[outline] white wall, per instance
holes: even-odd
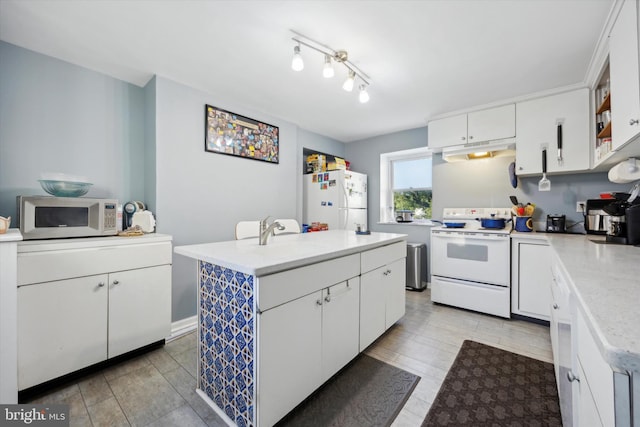
[[[233,238],[236,221],[261,219],[269,215],[275,218],[296,218],[299,174],[297,127],[290,123],[236,104],[231,100],[218,97],[157,76],[155,80],[156,106],[156,211],[158,232],[172,234],[174,245],[180,245],[229,240]],[[277,126],[280,133],[280,160],[278,164],[208,152],[204,150],[205,103]],[[196,261],[174,254],[173,273],[173,321],[196,315]]]

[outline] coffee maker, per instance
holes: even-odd
[[[606,235],[610,227],[611,215],[604,211],[603,208],[612,203],[612,199],[588,199],[584,209],[584,227],[587,234]]]
[[[626,230],[627,244],[634,245],[640,245],[640,205],[634,205],[627,208],[625,213],[626,225]]]

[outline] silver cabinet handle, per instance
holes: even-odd
[[[471,134],[469,137],[469,140],[473,139],[473,137]]]
[[[466,140],[466,137],[462,136],[461,139],[461,140],[465,141],[463,140]]]
[[[331,300],[331,296],[329,295],[328,295],[324,298],[324,302],[325,300],[328,304]]]
[[[558,304],[553,304],[553,308],[557,310],[559,308]]]
[[[634,118],[630,119],[629,124],[630,125],[632,126],[639,123],[639,120],[637,119],[632,119]]]
[[[105,283],[104,282],[100,282],[99,284],[98,282],[98,287],[104,287],[105,285]]]
[[[318,306],[322,306],[322,304],[323,304],[321,299],[318,299],[316,302],[316,303]]]
[[[114,285],[118,285],[120,282],[117,280],[115,280],[111,283]]]
[[[567,378],[569,382],[573,382],[575,381],[580,382],[579,376],[578,378],[570,369],[567,373]]]

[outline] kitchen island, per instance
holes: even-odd
[[[369,345],[404,314],[406,235],[386,233],[356,235],[353,231],[333,230],[321,232],[273,236],[268,245],[260,246],[257,238],[176,247],[175,252],[197,260],[198,304],[198,392],[230,425],[247,426],[272,426]]]
[[[640,312],[637,307],[640,296],[640,247],[604,243],[604,236],[596,236],[547,234],[547,238],[553,251],[551,265],[553,280],[551,285],[554,296],[552,307],[551,335],[564,425],[590,425],[619,426],[640,425]]]

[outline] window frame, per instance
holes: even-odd
[[[393,190],[393,163],[397,161],[408,160],[415,160],[421,158],[426,158],[433,159],[433,151],[426,147],[421,147],[417,148],[379,154],[380,155],[380,200],[379,223],[396,223],[394,211]],[[429,218],[422,220],[417,220],[417,222],[428,222]]]

